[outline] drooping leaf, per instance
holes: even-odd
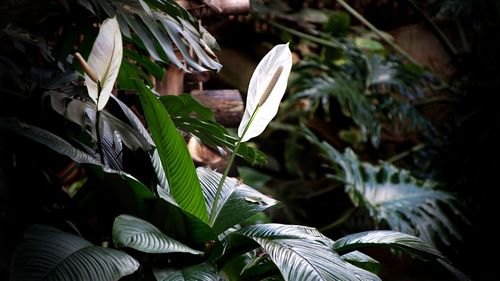
[[[338,252],[350,252],[369,247],[386,247],[400,250],[427,261],[436,261],[440,263],[460,280],[469,280],[469,278],[460,271],[449,264],[448,260],[436,248],[417,237],[403,233],[394,231],[367,231],[346,236],[339,239],[333,244],[333,249]]]
[[[207,263],[200,264],[192,266],[179,269],[155,269],[154,272],[157,281],[189,281],[193,280],[200,281],[210,281],[219,280],[218,270],[216,266],[212,264],[207,262]]]
[[[101,25],[100,30],[87,61],[91,71],[95,74],[98,81],[94,81],[95,78],[90,77],[88,72],[85,73],[85,83],[87,87],[89,95],[93,101],[97,104],[97,110],[102,110],[106,104],[108,100],[119,72],[123,54],[122,38],[119,25],[115,16],[114,18],[106,19]]]
[[[253,215],[257,213],[279,204],[279,202],[265,195],[233,178],[226,178],[221,191],[214,221],[212,228],[217,233],[221,233],[230,227],[242,222]],[[205,197],[208,211],[212,209],[213,204],[218,185],[222,177],[220,173],[204,168],[197,168],[197,173],[201,183]]]
[[[13,131],[32,140],[42,144],[61,154],[66,156],[78,163],[98,164],[98,162],[95,158],[76,148],[65,140],[50,132],[38,127],[30,125],[14,118],[0,118],[0,128],[5,128]]]
[[[151,253],[175,253],[173,252],[189,253],[202,256],[203,252],[192,249],[178,241],[162,233],[158,228],[146,221],[129,215],[121,215],[116,217],[113,226],[113,242],[116,247],[127,247],[135,249],[142,252]]]
[[[153,0],[147,1],[105,0],[100,1],[94,0],[80,0],[81,5],[88,5],[90,1],[95,11],[103,11],[106,16],[116,16],[125,37],[132,39],[138,43],[137,45],[145,49],[152,57],[156,61],[170,62],[185,71],[189,71],[177,56],[174,50],[179,50],[183,58],[189,66],[198,71],[205,71],[209,69],[219,70],[221,66],[217,61],[215,56],[208,43],[204,41],[211,37],[204,36],[205,31],[198,27],[198,23],[190,14],[174,1],[165,1]],[[189,53],[190,46],[194,51],[196,58]],[[131,28],[134,33],[130,33]],[[196,60],[199,59],[200,63]]]
[[[166,175],[168,180],[171,194],[183,209],[201,219],[203,221],[207,223],[208,219],[205,202],[201,188],[192,159],[189,154],[185,141],[176,129],[174,123],[162,104],[150,90],[140,82],[136,82],[147,121],[150,128]]]
[[[380,270],[380,263],[376,260],[369,256],[361,252],[357,251],[352,251],[341,256],[342,259],[356,266],[371,272],[375,274],[378,274]]]
[[[262,133],[268,124],[278,112],[279,105],[287,87],[288,77],[290,73],[292,64],[292,57],[288,44],[282,44],[274,47],[259,63],[252,76],[249,84],[245,111],[238,129],[238,135],[244,142]],[[255,116],[252,118],[255,111]]]
[[[135,259],[123,252],[114,249],[98,247],[78,236],[60,231],[52,227],[40,225],[36,225],[29,228],[26,232],[23,240],[16,250],[13,260],[10,280],[58,280],[62,281],[71,280],[85,280],[108,281],[117,280],[136,271],[139,267],[139,263]]]
[[[324,236],[315,229],[301,226],[274,224],[264,224],[245,227],[228,235],[225,241],[226,250],[230,250],[232,247],[241,246],[232,244],[231,239],[235,237],[244,237],[253,240],[262,247],[277,266],[285,280],[381,280],[376,275],[345,262],[332,248],[333,241]],[[238,244],[242,244],[241,240],[236,240]]]
[[[221,148],[226,147],[231,150],[234,151],[235,146],[238,141],[238,139],[230,135],[224,127],[217,123],[207,120],[201,120],[197,118],[187,117],[180,117],[172,119],[175,122],[177,128],[198,138],[204,143],[218,150]],[[244,143],[241,143],[236,153],[241,157],[253,165],[256,164],[265,164],[267,160],[266,156],[263,152]]]
[[[450,211],[463,218],[455,198],[452,194],[435,189],[438,183],[428,180],[422,181],[413,177],[409,171],[398,168],[388,163],[382,163],[376,166],[369,163],[361,162],[353,151],[347,148],[343,155],[326,142],[320,142],[313,136],[309,134],[309,139],[320,147],[327,159],[335,166],[339,168],[336,176],[340,176],[345,182],[346,191],[355,205],[366,208],[373,219],[380,223],[387,223],[392,229],[417,236],[430,243],[440,241],[449,245],[451,238],[461,239],[461,235],[450,216]]]

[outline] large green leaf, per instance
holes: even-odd
[[[30,125],[14,118],[0,118],[0,128],[8,129],[39,143],[43,144],[57,152],[68,157],[78,163],[83,163],[98,164],[98,161],[93,157],[78,149],[63,139],[41,128]]]
[[[144,0],[137,1],[123,0],[83,0],[77,1],[91,8],[91,12],[98,12],[103,11],[107,17],[117,16],[123,35],[127,38],[133,39],[138,38],[138,45],[144,48],[152,57],[155,61],[169,61],[185,71],[189,71],[177,56],[174,50],[177,49],[189,66],[198,71],[204,71],[210,69],[218,70],[222,67],[216,60],[215,55],[211,49],[208,42],[203,41],[208,37],[204,36],[206,32],[185,10],[174,1]],[[189,52],[191,47],[197,57],[193,57]],[[130,33],[131,28],[134,33]]]
[[[453,213],[459,217],[463,217],[458,207],[458,203],[452,194],[434,189],[438,184],[429,180],[422,181],[417,179],[408,171],[384,162],[376,166],[369,163],[361,162],[353,151],[347,148],[343,155],[326,142],[321,142],[312,135],[307,133],[308,138],[322,150],[328,160],[335,166],[339,167],[336,177],[340,177],[345,183],[346,190],[354,204],[368,209],[371,216],[378,222],[385,222],[394,230],[418,236],[428,243],[441,241],[449,246],[451,237],[461,239],[460,234],[455,224],[450,218],[449,213]]]
[[[299,280],[303,281],[314,280],[381,280],[376,275],[345,262],[332,248],[333,241],[324,236],[315,229],[302,226],[274,224],[264,224],[245,227],[228,235],[225,241],[226,250],[228,251],[234,247],[241,247],[242,241],[238,239],[231,241],[234,237],[244,237],[253,240],[262,247],[277,266],[285,280]]]
[[[121,215],[116,217],[113,226],[113,242],[116,247],[127,247],[135,249],[142,252],[151,253],[172,253],[176,252],[189,253],[202,256],[203,252],[192,249],[178,241],[162,233],[158,228],[146,221],[129,215]]]
[[[279,202],[265,195],[233,178],[226,178],[221,191],[217,207],[215,210],[216,213],[214,222],[212,226],[213,230],[217,233],[221,233],[230,227],[242,222],[251,216],[268,208],[278,205]],[[211,210],[218,185],[222,177],[220,173],[204,168],[197,168],[197,173],[201,183],[206,200],[207,210]]]
[[[173,121],[177,128],[198,138],[204,143],[220,151],[220,148],[226,147],[233,151],[238,139],[230,135],[226,129],[215,121],[213,114],[210,110],[199,103],[190,95],[185,94],[180,96],[162,96],[160,99],[167,110],[172,117]],[[258,150],[244,143],[242,143],[238,149],[237,154],[252,164],[256,163],[263,164],[267,161],[265,154]],[[195,114],[196,118],[191,116]]]
[[[168,113],[162,104],[150,90],[140,82],[136,82],[147,121],[157,148],[166,175],[168,180],[171,194],[183,209],[199,218],[204,222],[208,221],[207,211],[203,194],[193,163],[184,140],[177,130]]]
[[[440,263],[460,280],[469,280],[469,278],[460,271],[449,264],[448,260],[439,251],[429,244],[423,241],[417,237],[399,232],[391,231],[367,231],[346,236],[336,241],[333,245],[333,249],[338,252],[351,252],[360,249],[370,247],[387,247],[403,251],[424,260],[433,260]]]
[[[51,227],[41,225],[37,225],[29,228],[26,232],[23,240],[16,250],[13,260],[10,280],[14,281],[21,280],[58,280],[62,281],[73,280],[85,280],[108,281],[117,280],[136,271],[139,267],[139,263],[135,259],[123,252],[113,249],[98,247],[78,236],[60,231]]]
[[[157,269],[153,271],[157,281],[210,281],[219,280],[218,271],[216,266],[210,263],[205,263],[196,265],[179,269]]]

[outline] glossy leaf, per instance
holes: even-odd
[[[183,209],[201,219],[203,221],[207,223],[208,219],[205,202],[201,188],[192,159],[191,158],[184,140],[177,130],[170,116],[161,103],[151,91],[139,82],[137,82],[137,86],[140,90],[139,92],[145,115],[147,121],[157,148],[169,185],[171,194]]]
[[[85,76],[85,83],[87,87],[89,96],[97,105],[97,110],[102,110],[108,101],[118,75],[123,55],[123,49],[121,33],[116,17],[114,17],[104,21],[101,26],[99,32],[87,61],[91,71],[97,76],[98,81],[94,81],[86,71]]]
[[[21,280],[58,280],[62,281],[71,280],[85,280],[108,281],[117,280],[136,271],[139,267],[139,263],[135,259],[123,252],[114,249],[98,247],[78,236],[60,231],[52,227],[40,225],[36,225],[29,228],[26,232],[24,238],[21,243],[17,248],[13,258],[12,268],[10,280],[14,281]]]
[[[131,39],[137,43],[137,45],[143,48],[152,56],[153,60],[171,63],[187,72],[191,71],[180,60],[177,56],[174,50],[178,50],[186,62],[188,66],[198,71],[205,71],[210,69],[219,70],[222,66],[218,63],[215,55],[205,40],[212,39],[211,37],[205,35],[206,31],[203,30],[192,16],[178,4],[174,1],[160,1],[156,0],[148,1],[106,0],[80,0],[80,4],[94,7],[95,11],[102,11],[109,16],[114,16],[116,15],[124,36]],[[192,48],[196,56],[189,53],[189,48]],[[88,5],[90,1],[93,5]]]
[[[169,113],[173,116],[187,117],[194,113],[198,119],[206,120],[215,121],[214,115],[210,109],[202,105],[197,101],[189,94],[183,94],[178,96],[170,95],[161,96],[160,100],[166,108]]]
[[[244,114],[238,129],[238,136],[241,138],[246,129],[247,130],[242,139],[242,143],[261,134],[269,123],[277,113],[282,98],[285,92],[292,65],[292,57],[288,44],[282,44],[276,46],[260,61],[251,78],[248,88],[246,106]],[[254,120],[251,120],[254,113],[255,112]]]
[[[30,125],[14,118],[0,118],[0,128],[8,129],[39,143],[44,145],[59,153],[68,157],[76,162],[81,163],[98,164],[98,161],[94,158],[86,153],[76,148],[72,145],[58,136],[53,134],[50,132],[38,127]]]
[[[216,266],[210,263],[205,263],[196,265],[179,269],[157,269],[153,271],[157,281],[189,281],[193,280],[200,281],[210,281],[219,280],[218,271]]]
[[[369,163],[361,162],[353,151],[347,148],[343,155],[326,142],[319,142],[313,135],[309,134],[308,138],[319,146],[327,158],[334,166],[339,168],[336,176],[340,176],[345,182],[346,191],[355,205],[366,208],[373,219],[380,223],[387,223],[392,229],[417,236],[430,243],[437,241],[441,241],[446,244],[450,244],[450,238],[461,239],[460,232],[451,218],[450,213],[453,213],[463,218],[456,199],[452,194],[435,189],[437,183],[429,180],[421,181],[412,176],[410,172],[396,167],[388,163],[382,163],[376,166]]]
[[[214,222],[212,226],[213,230],[217,233],[221,233],[230,227],[242,222],[253,215],[257,213],[279,204],[279,202],[240,182],[236,179],[227,177],[225,180],[220,195],[217,208],[215,209],[216,213]],[[211,210],[212,208],[217,187],[222,177],[220,173],[204,168],[197,168],[197,173],[201,183],[206,200],[207,210]]]
[[[331,247],[333,242],[313,228],[292,225],[270,224],[264,224],[245,227],[228,235],[225,245],[227,249],[240,246],[232,244],[231,239],[238,236],[247,238],[253,240],[262,247],[277,266],[285,280],[299,280],[303,281],[314,280],[381,280],[377,276],[369,272],[356,267],[344,261]]]
[[[230,135],[224,127],[217,123],[207,120],[201,120],[197,118],[187,117],[182,117],[173,119],[174,122],[179,129],[198,138],[204,143],[218,150],[221,148],[226,147],[234,152],[235,145],[238,141],[238,139]],[[267,157],[263,152],[244,143],[241,143],[237,151],[237,155],[243,158],[253,165],[256,164],[265,164],[267,161]]]
[[[358,267],[366,270],[371,272],[375,274],[378,274],[380,270],[380,263],[376,260],[369,256],[361,252],[357,251],[352,251],[341,256],[342,259]]]
[[[116,217],[113,226],[113,242],[116,247],[127,247],[135,249],[142,252],[151,253],[188,253],[202,256],[203,252],[192,249],[178,241],[163,234],[160,230],[150,223],[144,220],[128,215],[121,215]]]

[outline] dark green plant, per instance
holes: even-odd
[[[272,278],[291,280],[377,280],[375,261],[356,250],[368,246],[382,246],[394,248],[423,259],[440,261],[449,266],[444,256],[434,248],[416,237],[393,231],[360,233],[333,241],[314,228],[297,225],[273,224],[249,224],[249,218],[270,208],[278,206],[279,202],[235,179],[205,168],[195,168],[179,129],[197,136],[210,145],[229,150],[253,162],[262,160],[262,154],[247,146],[239,146],[244,133],[237,138],[230,137],[223,127],[213,121],[211,113],[189,97],[159,98],[141,77],[150,69],[158,69],[140,59],[122,64],[134,80],[121,89],[134,90],[138,95],[147,126],[143,125],[138,117],[124,102],[114,96],[102,111],[90,100],[74,75],[64,76],[72,66],[59,61],[61,68],[53,68],[57,61],[51,57],[51,49],[35,44],[33,58],[24,56],[18,41],[6,32],[1,35],[13,40],[6,48],[13,56],[1,55],[6,65],[21,65],[31,70],[42,67],[50,68],[41,78],[21,70],[11,74],[2,70],[1,83],[14,83],[2,91],[2,107],[12,107],[0,114],[1,146],[2,159],[0,173],[8,176],[5,185],[31,216],[14,224],[16,251],[7,259],[11,265],[9,276],[11,280],[165,280],[250,280]],[[188,14],[171,1],[125,2],[131,6],[121,6],[122,1],[78,2],[94,13],[93,8],[103,9],[107,16],[115,14],[129,23],[134,33],[123,30],[125,37],[137,34],[141,40],[132,40],[134,51],[144,47],[149,52],[155,52],[148,45],[151,38],[140,35],[143,25],[128,22],[129,12],[139,17],[154,36],[156,26],[148,22],[151,16],[165,24],[165,16],[176,17],[187,28],[193,27],[182,18]],[[184,38],[191,44],[195,45],[187,36],[200,42],[202,35],[191,30]],[[268,98],[263,95],[250,119]],[[127,76],[122,73],[120,87]],[[33,206],[23,201],[37,201]],[[160,45],[164,39],[155,37]],[[169,45],[161,49],[167,53]]]

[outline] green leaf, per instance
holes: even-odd
[[[214,115],[210,109],[202,105],[197,101],[189,94],[183,94],[178,96],[171,95],[161,96],[160,100],[163,104],[168,112],[173,116],[178,117],[190,117],[191,113],[195,113],[198,119],[206,120],[215,121]]]
[[[367,231],[346,236],[337,240],[333,244],[333,249],[339,253],[343,253],[368,247],[380,246],[385,247],[390,247],[404,251],[425,260],[444,258],[444,257],[439,251],[429,244],[417,237],[404,233],[393,231]]]
[[[222,187],[219,199],[214,222],[212,226],[213,230],[217,233],[222,233],[230,227],[242,222],[253,215],[281,203],[263,194],[233,178],[226,178]],[[207,209],[211,211],[213,204],[218,185],[222,177],[221,174],[206,168],[197,168],[197,172],[202,186],[206,201]]]
[[[202,120],[190,117],[182,117],[180,118],[174,118],[173,120],[177,128],[198,138],[204,143],[218,150],[221,147],[226,147],[233,151],[238,140],[229,134],[225,128],[218,123],[207,120]],[[263,152],[244,143],[241,143],[237,151],[237,155],[244,158],[247,161],[253,165],[256,164],[265,164],[267,160],[266,156]]]
[[[210,281],[219,280],[218,270],[216,266],[210,263],[205,263],[179,269],[157,269],[153,271],[157,281],[190,281],[194,280],[199,281]]]
[[[380,271],[380,264],[378,261],[363,253],[358,251],[354,251],[348,253],[341,256],[342,259],[356,266],[371,272],[377,275]]]
[[[277,114],[281,100],[287,87],[288,77],[290,73],[292,64],[292,56],[288,44],[277,45],[267,53],[257,66],[251,78],[248,89],[245,112],[238,128],[238,135],[241,139],[241,142],[245,142],[252,138],[261,134],[273,118]]]
[[[103,10],[106,15],[110,17],[116,15],[124,36],[131,39],[135,35],[130,33],[128,29],[132,29],[139,39],[138,45],[146,50],[155,60],[172,63],[187,72],[189,71],[177,56],[174,49],[178,49],[183,58],[190,67],[198,71],[205,71],[209,69],[219,70],[222,66],[218,63],[215,55],[204,38],[210,38],[199,33],[197,21],[175,1],[161,1],[157,0],[139,1],[115,0],[104,0],[100,1],[92,0],[82,0],[78,3],[88,6],[88,2],[91,2],[93,7],[98,11]],[[191,47],[194,51],[195,57],[188,52]]]
[[[178,241],[162,233],[158,228],[146,221],[129,215],[121,215],[116,217],[113,226],[113,242],[116,247],[127,247],[135,249],[142,252],[151,253],[175,253],[173,252],[189,253],[202,256],[203,252],[192,249]]]
[[[44,145],[59,153],[68,157],[76,162],[81,163],[98,164],[98,161],[93,157],[78,149],[63,139],[41,128],[30,125],[14,118],[0,118],[0,128],[8,129],[39,143]]]
[[[450,265],[446,258],[435,248],[433,246],[414,236],[399,232],[391,231],[367,231],[346,236],[336,241],[333,245],[333,249],[338,252],[349,252],[368,247],[387,247],[403,251],[424,260],[433,260],[440,263],[460,280],[470,280],[462,272]]]
[[[204,222],[208,221],[207,211],[204,198],[194,165],[191,158],[184,140],[177,130],[168,113],[162,104],[150,90],[140,82],[136,82],[147,121],[149,126],[168,180],[171,194],[183,209],[199,218]]]
[[[345,262],[332,248],[333,241],[324,236],[315,229],[301,226],[274,224],[265,224],[263,225],[254,225],[243,228],[228,235],[225,241],[226,250],[230,250],[233,247],[241,247],[241,240],[231,241],[234,237],[244,237],[253,240],[262,247],[277,266],[285,280],[300,280],[304,281],[311,280],[381,280],[376,275]]]
[[[108,281],[117,280],[124,276],[131,274],[137,270],[139,266],[138,262],[130,256],[123,252],[112,249],[99,247],[94,245],[78,236],[60,231],[49,226],[37,225],[28,228],[21,243],[17,248],[13,258],[10,280],[14,281],[21,280],[58,280],[62,281],[71,280],[85,280]]]
[[[455,197],[449,193],[434,189],[438,184],[428,180],[422,181],[415,178],[407,171],[396,167],[388,163],[382,163],[376,166],[359,161],[355,153],[348,148],[342,155],[328,144],[324,142],[319,145],[329,160],[334,164],[339,166],[341,170],[341,176],[345,182],[346,191],[355,205],[367,208],[371,216],[378,222],[386,222],[394,230],[418,236],[429,243],[441,241],[447,245],[451,245],[450,238],[461,239],[461,235],[448,213],[452,212],[456,215],[463,217],[460,211]]]
[[[354,41],[356,46],[361,49],[367,50],[370,51],[382,51],[385,49],[383,45],[379,42],[372,39],[360,37],[356,37]]]

